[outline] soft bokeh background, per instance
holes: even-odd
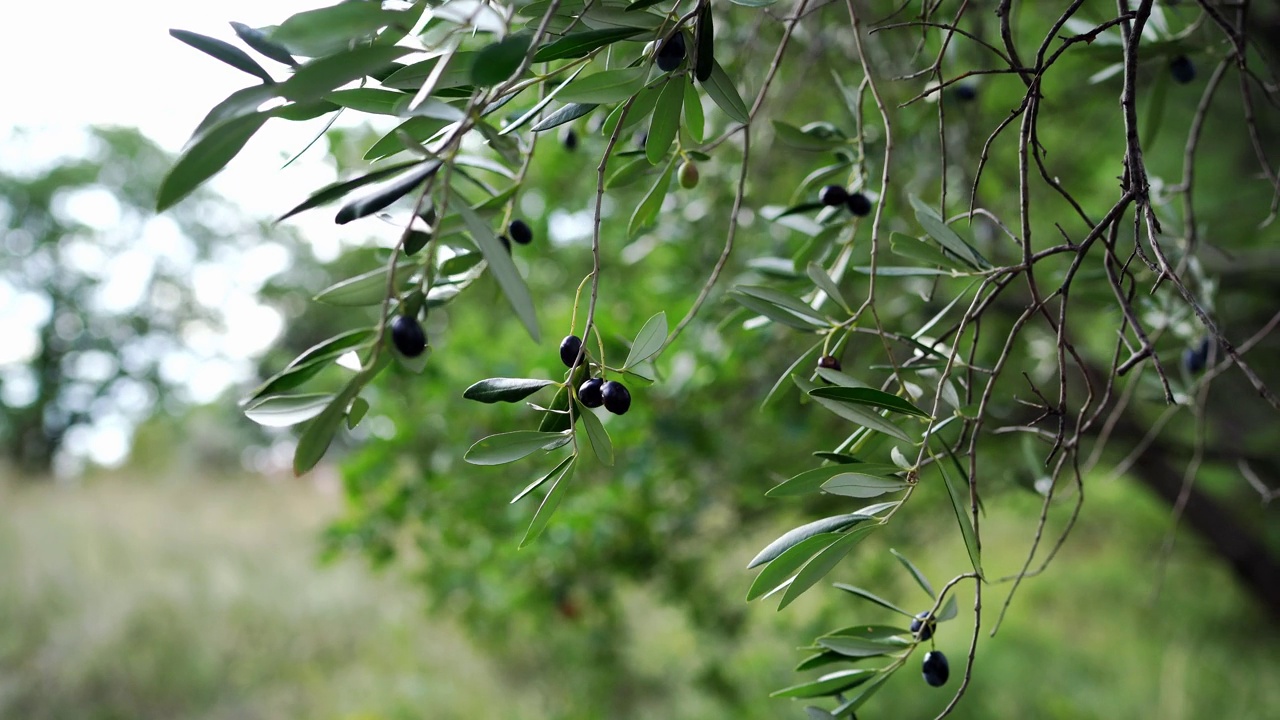
[[[744,604],[747,560],[782,531],[831,510],[820,499],[787,505],[760,496],[779,479],[812,466],[811,451],[839,442],[840,425],[787,401],[757,413],[758,400],[808,342],[785,333],[740,333],[718,323],[728,310],[714,302],[696,340],[676,349],[658,386],[637,390],[637,409],[608,425],[621,459],[616,472],[588,471],[538,545],[515,551],[532,509],[505,504],[537,468],[470,469],[457,458],[470,441],[528,423],[519,409],[478,407],[458,397],[478,377],[557,373],[554,338],[536,347],[494,307],[506,308],[492,288],[477,288],[477,300],[432,315],[433,359],[425,375],[391,374],[373,391],[371,416],[308,478],[290,477],[291,433],[260,429],[241,418],[235,403],[245,389],[320,339],[370,322],[364,311],[318,307],[307,297],[330,282],[371,268],[390,231],[375,221],[335,229],[325,211],[273,226],[265,221],[340,174],[373,135],[361,122],[347,122],[284,169],[324,123],[271,123],[205,192],[158,218],[149,211],[161,175],[209,106],[249,80],[167,36],[171,26],[232,39],[227,20],[266,26],[312,2],[6,3],[0,10],[6,99],[0,125],[0,219],[16,222],[0,243],[0,400],[7,444],[0,482],[0,718],[68,718],[739,718],[803,717],[799,703],[767,699],[767,692],[797,682],[798,645],[836,626],[893,619],[869,604],[817,589],[780,614],[768,603]],[[1195,531],[1173,531],[1169,507],[1141,477],[1107,472],[1136,438],[1123,438],[1089,479],[1086,512],[1049,572],[1021,588],[997,637],[983,635],[972,687],[956,718],[1268,718],[1280,713],[1280,651],[1274,615]],[[615,235],[602,322],[623,338],[659,309],[676,316],[718,250],[735,158],[705,162],[700,195],[674,201],[658,230],[629,243]],[[1247,329],[1274,310],[1275,226],[1259,229],[1251,211],[1269,200],[1226,102],[1213,128],[1224,143],[1203,162],[1202,214],[1228,252],[1209,254],[1227,284],[1220,306]],[[520,208],[540,242],[519,252],[547,329],[567,327],[572,302],[563,291],[589,268],[581,233],[602,141],[581,121],[579,152],[543,144]],[[865,586],[913,610],[928,602],[887,551],[900,549],[939,585],[967,564],[943,495],[921,492],[911,515],[868,542],[830,578]],[[1051,76],[1046,91],[1064,122],[1041,130],[1068,182],[1096,184],[1098,200],[1113,192],[1118,156],[1114,143],[1081,146],[1080,126],[1115,139],[1115,87],[1079,83],[1098,67],[1082,60]],[[990,480],[984,535],[985,565],[996,576],[1020,567],[1042,502],[1012,440],[993,452],[1009,459]],[[1280,537],[1273,511],[1226,458],[1210,459],[1199,485],[1275,553]],[[994,78],[981,85],[980,101],[951,117],[951,149],[962,167],[1021,94],[1015,84]],[[1217,411],[1265,476],[1275,465],[1275,427],[1238,384],[1226,384]],[[925,687],[909,667],[866,707],[867,717],[932,717],[951,695]],[[1183,136],[1198,94],[1173,87],[1149,162],[1161,178],[1176,178]],[[752,172],[756,195],[780,205],[815,161],[769,142],[755,149],[779,159]],[[829,97],[784,74],[779,111],[787,120],[849,122]],[[936,185],[933,116],[926,114],[901,152],[921,169],[901,181],[917,193]],[[961,617],[939,629],[938,644],[959,668],[972,628],[972,596],[961,594]],[[1174,308],[1160,349],[1175,361],[1198,330]],[[745,226],[753,254],[786,253],[794,239],[757,224]],[[1195,425],[1183,412],[1156,451],[1181,461]],[[807,61],[839,66],[849,49],[813,35]],[[994,166],[985,187],[994,208],[1013,190],[1011,170]],[[35,447],[46,421],[36,406],[67,422],[54,447]],[[983,626],[990,629],[1009,585],[993,586],[984,599]],[[754,15],[738,7],[721,37],[728,48]],[[1073,496],[1067,492],[1051,513],[1051,531],[1065,523]],[[893,311],[909,317],[918,295],[905,292]],[[1280,137],[1274,113],[1261,115],[1266,139]]]

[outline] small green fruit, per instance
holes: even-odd
[[[681,165],[678,172],[679,183],[682,188],[691,189],[697,187],[700,178],[697,166],[691,161],[686,160]]]

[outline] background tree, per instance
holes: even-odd
[[[216,348],[217,336],[226,329],[227,310],[216,295],[202,294],[192,279],[207,269],[249,262],[259,267],[235,273],[249,279],[268,267],[272,249],[286,255],[291,252],[266,240],[261,227],[245,219],[224,200],[204,191],[166,217],[156,218],[150,210],[161,179],[174,158],[132,129],[95,128],[87,131],[82,153],[0,170],[0,219],[3,223],[7,262],[0,269],[0,287],[12,309],[13,352],[0,367],[0,431],[6,460],[21,474],[47,478],[71,433],[90,428],[115,431],[121,451],[127,450],[132,428],[161,408],[172,414],[191,397],[192,386],[201,382],[194,369],[203,362],[233,363],[232,357]],[[35,131],[20,131],[9,140],[16,147],[39,139]]]
[[[968,687],[980,637],[1025,580],[1045,570],[1079,517],[1088,483],[1108,471],[1133,474],[1193,525],[1276,617],[1276,541],[1264,520],[1272,479],[1274,304],[1247,281],[1270,265],[1278,182],[1267,148],[1276,126],[1275,61],[1249,31],[1275,23],[1272,9],[1238,5],[939,3],[796,3],[785,10],[692,4],[539,2],[509,7],[455,0],[441,5],[351,2],[296,15],[271,29],[234,28],[248,46],[296,70],[283,81],[234,46],[185,32],[174,35],[262,80],[217,105],[159,191],[164,209],[219,169],[265,121],[355,112],[390,116],[394,124],[332,153],[352,178],[319,190],[285,216],[341,200],[339,224],[391,211],[376,263],[316,299],[352,309],[352,330],[311,348],[250,395],[249,416],[268,423],[306,422],[294,460],[298,473],[314,467],[342,427],[383,427],[391,442],[368,445],[348,461],[343,477],[353,510],[331,537],[385,560],[400,553],[420,571],[436,598],[476,613],[478,631],[503,608],[538,600],[594,628],[604,697],[619,697],[615,578],[656,576],[721,643],[730,643],[739,601],[689,563],[789,501],[807,519],[752,560],[761,570],[748,596],[778,595],[784,607],[831,572],[858,578],[840,562],[858,543],[861,563],[898,524],[919,528],[947,517],[970,560],[944,583],[898,558],[932,600],[922,619],[871,589],[840,583],[848,594],[903,617],[875,626],[858,613],[818,639],[800,669],[852,664],[780,692],[781,697],[834,697],[811,717],[849,716],[909,660],[952,693],[945,716]],[[1040,495],[1040,522],[1020,567],[992,569],[982,563],[983,501],[1022,486]],[[542,496],[537,510],[496,512],[493,484],[462,464],[501,465],[534,457],[513,487]],[[943,672],[932,639],[970,590],[974,612],[969,655]],[[596,374],[628,385],[632,403],[600,415],[582,384]],[[702,681],[745,706],[759,701],[723,680],[723,653],[708,649]],[[457,396],[534,405],[481,413]],[[516,558],[512,522],[531,522],[522,544],[538,543]],[[421,324],[428,348],[396,331]],[[334,363],[355,350],[357,370]],[[351,158],[383,162],[356,171]]]

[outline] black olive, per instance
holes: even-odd
[[[846,203],[849,197],[846,189],[841,186],[832,184],[822,187],[819,193],[819,201],[826,206],[836,206]]]
[[[628,390],[624,385],[616,381],[607,381],[602,386],[603,403],[606,410],[614,414],[621,415],[627,412],[631,403],[631,398]]]
[[[533,239],[533,235],[532,230],[526,222],[520,219],[515,219],[508,225],[508,232],[512,240],[517,243],[522,245],[529,244]]]
[[[579,387],[577,393],[578,398],[582,405],[588,408],[594,408],[599,407],[604,404],[604,400],[602,391],[603,381],[601,378],[591,378],[582,383]]]
[[[393,344],[400,353],[407,357],[417,357],[423,353],[427,344],[427,337],[422,327],[416,319],[399,314],[391,323],[391,335]]]
[[[572,368],[580,353],[582,346],[582,341],[578,336],[574,335],[564,337],[559,347],[560,357],[565,366]]]
[[[927,684],[933,687],[941,687],[946,684],[949,678],[949,664],[944,654],[939,651],[929,651],[924,657],[922,664],[922,674]]]
[[[656,56],[657,66],[664,72],[670,72],[678,68],[685,58],[686,50],[683,32],[677,31],[659,47]]]

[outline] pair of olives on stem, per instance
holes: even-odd
[[[631,404],[631,398],[628,390],[622,383],[612,380],[606,381],[598,377],[586,379],[576,390],[577,399],[587,408],[594,408],[602,406],[609,412],[619,415],[626,414]],[[565,336],[560,345],[560,358],[566,367],[573,368],[582,352],[582,339],[575,335]]]

